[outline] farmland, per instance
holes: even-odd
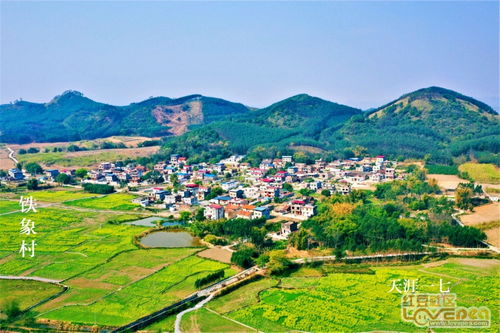
[[[35,162],[47,166],[70,167],[74,167],[72,168],[94,166],[102,162],[113,160],[124,160],[128,158],[136,158],[144,156],[148,156],[158,151],[159,147],[157,146],[153,146],[151,147],[113,149],[105,149],[71,152],[54,152],[30,154],[18,155],[16,157],[19,161],[24,163]]]
[[[17,275],[34,276],[60,280],[70,288],[64,294],[36,308],[38,319],[47,319],[85,324],[110,325],[121,325],[164,307],[196,291],[194,284],[195,280],[217,270],[224,269],[226,275],[231,275],[235,272],[226,264],[196,256],[200,248],[138,249],[132,242],[134,236],[142,232],[145,228],[133,226],[105,223],[110,220],[130,219],[131,215],[123,214],[82,211],[63,206],[39,207],[38,212],[16,213],[0,216],[0,227],[3,233],[0,239],[0,275]],[[1,281],[0,290],[10,289],[14,285],[17,293],[12,293],[10,299],[15,299],[23,306],[29,306],[57,292],[59,288],[48,284],[31,281]],[[32,258],[23,258],[18,253],[20,242],[26,237],[34,237],[36,241],[36,255]],[[120,202],[115,196],[125,201],[124,195],[115,194],[102,198],[95,199],[84,199],[87,207],[99,208],[114,202]],[[36,222],[36,235],[29,236],[19,235],[19,222],[24,217]],[[99,199],[106,199],[108,203],[103,204]]]
[[[66,203],[66,205],[73,206],[88,208],[96,209],[117,210],[133,210],[141,206],[130,201],[136,197],[134,195],[122,193],[117,193],[101,197],[84,199],[71,201]]]
[[[9,302],[14,300],[18,302],[19,307],[23,310],[61,291],[63,289],[57,285],[35,281],[11,280],[0,280],[0,295],[4,296],[0,302],[0,307]]]
[[[45,190],[43,191],[38,191],[27,193],[26,192],[25,196],[32,196],[34,200],[45,202],[61,202],[80,199],[89,198],[98,196],[97,194],[93,194],[80,191],[70,190]]]
[[[500,291],[496,278],[499,265],[498,260],[462,259],[447,259],[449,260],[415,266],[375,267],[366,270],[366,274],[343,272],[332,272],[331,267],[306,268],[280,279],[266,279],[254,282],[207,304],[206,308],[261,331],[284,332],[292,330],[313,331],[372,331],[376,330],[399,331],[418,331],[417,327],[400,321],[400,293],[389,293],[393,279],[418,279],[418,291],[439,292],[439,279],[443,278],[445,282],[450,282],[451,292],[457,293],[459,306],[488,306],[492,314],[492,332],[498,323],[498,312],[499,306],[492,295],[497,295]],[[183,326],[190,329],[214,313],[198,312],[183,319]],[[214,327],[205,327],[205,331],[214,331],[221,324],[214,320]]]
[[[0,214],[8,212],[15,211],[20,209],[19,203],[16,201],[14,201],[0,200]]]
[[[500,184],[500,173],[499,168],[492,164],[481,164],[469,162],[464,164],[460,165],[459,170],[462,172],[466,172],[477,182],[481,183],[496,184]]]

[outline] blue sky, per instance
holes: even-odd
[[[181,2],[1,2],[0,103],[6,103],[20,98],[41,103],[68,89],[75,89],[98,101],[121,105],[159,95],[173,97],[196,93],[223,98],[261,107],[298,93],[305,93],[341,103],[363,108],[378,106],[413,90],[433,85],[443,86],[479,99],[499,109],[499,2],[495,2]]]

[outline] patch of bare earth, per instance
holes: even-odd
[[[450,261],[465,265],[471,266],[484,269],[491,269],[495,268],[496,269],[500,268],[500,260],[494,259],[486,259],[466,258],[451,258]]]
[[[465,181],[457,176],[453,175],[430,174],[429,174],[427,177],[429,179],[435,179],[437,182],[439,187],[440,187],[446,190],[455,190],[458,185],[459,184],[465,182]]]
[[[498,220],[500,219],[500,202],[496,202],[474,208],[474,212],[470,214],[460,216],[461,221],[466,225],[472,226],[480,224],[487,222]]]
[[[486,230],[484,230],[485,234],[486,234],[488,243],[498,248],[500,248],[500,227],[496,227]]]
[[[76,278],[71,280],[71,285],[76,287],[83,288],[96,288],[108,290],[116,289],[116,286],[110,283],[100,282],[101,281],[92,280],[84,278]]]
[[[6,148],[0,147],[0,168],[1,170],[5,170],[16,167],[15,166],[15,163],[8,157],[9,153]]]
[[[292,145],[288,147],[295,151],[306,152],[310,153],[314,153],[318,154],[324,152],[324,150],[320,148],[311,146],[303,145]]]
[[[169,132],[176,136],[184,133],[188,131],[188,126],[194,124],[201,124],[203,121],[202,105],[200,101],[193,101],[186,104],[164,106],[157,106],[152,112],[157,122],[165,126],[169,127]]]
[[[85,147],[93,143],[98,144],[103,142],[124,143],[128,147],[136,147],[138,144],[146,141],[160,139],[159,137],[153,137],[131,136],[112,136],[110,137],[102,138],[90,140],[85,140],[66,142],[36,142],[24,144],[10,144],[7,146],[16,151],[20,149],[39,148],[42,152],[44,148],[63,147],[68,146],[72,144]]]
[[[211,259],[225,263],[230,263],[232,252],[226,249],[225,249],[218,247],[213,247],[200,252],[197,255],[201,257]]]

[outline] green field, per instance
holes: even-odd
[[[66,203],[66,205],[73,206],[95,209],[116,210],[133,210],[140,207],[140,205],[131,202],[136,196],[130,194],[120,193],[112,194],[96,198],[91,198],[71,201]]]
[[[482,164],[469,162],[463,164],[458,167],[461,172],[466,172],[477,182],[493,184],[500,184],[500,172],[498,168],[493,164]]]
[[[18,201],[0,200],[0,214],[20,210],[20,205]]]
[[[491,332],[495,332],[499,322],[498,315],[499,305],[494,295],[498,295],[500,291],[498,280],[499,261],[475,259],[449,259],[436,265],[425,265],[402,267],[373,267],[374,274],[328,273],[328,270],[316,269],[316,273],[299,271],[289,277],[273,280],[262,280],[252,283],[207,304],[207,308],[261,331],[268,332],[286,332],[292,330],[315,332],[394,331],[417,332],[423,330],[411,324],[403,322],[400,318],[400,293],[390,293],[392,279],[418,279],[417,290],[439,293],[439,279],[443,278],[445,283],[450,282],[451,292],[456,293],[458,297],[458,304],[465,306],[489,306],[493,318]],[[188,316],[182,323],[188,327],[192,325]],[[439,333],[447,330],[434,329]],[[212,331],[208,325],[205,331]],[[318,272],[325,276],[317,277]],[[468,331],[461,329],[453,331]]]
[[[12,301],[16,301],[18,304],[20,309],[23,310],[54,295],[62,290],[62,288],[53,284],[35,281],[23,280],[0,280],[0,295],[2,295],[0,302],[0,313],[3,307],[3,306]]]
[[[102,162],[109,161],[122,160],[127,158],[126,154],[121,154],[117,152],[95,152],[92,154],[76,156],[71,156],[65,152],[55,152],[17,155],[18,161],[25,163],[36,162],[48,166],[55,165],[67,167],[74,166],[88,167]]]
[[[176,262],[141,280],[128,285],[117,291],[109,294],[93,303],[88,305],[69,305],[43,314],[44,318],[90,324],[95,322],[97,316],[97,323],[101,325],[123,325],[137,318],[158,310],[185,297],[196,291],[194,284],[195,280],[212,272],[221,269],[226,269],[228,275],[235,273],[228,269],[228,265],[194,256],[188,257]]]
[[[82,199],[95,197],[100,195],[74,190],[69,190],[61,189],[59,190],[46,190],[30,192],[22,195],[27,196],[31,196],[38,201],[47,202],[62,202],[72,200]]]
[[[248,328],[229,319],[224,317],[219,314],[215,313],[210,309],[203,308],[187,313],[183,319],[181,325],[182,332],[218,332],[239,333],[256,332],[256,330]]]
[[[197,279],[223,268],[227,276],[234,274],[229,265],[196,256],[199,248],[139,249],[133,243],[134,236],[143,232],[144,228],[122,224],[118,225],[106,223],[110,220],[131,219],[131,214],[123,214],[81,211],[64,207],[40,207],[36,213],[16,213],[0,216],[0,228],[2,232],[0,239],[0,275],[20,275],[35,276],[59,280],[69,287],[68,291],[61,296],[35,308],[39,318],[99,325],[122,325],[162,308],[196,291],[194,283]],[[25,307],[54,293],[53,285],[41,283],[32,288],[33,283],[29,281],[15,281],[15,283],[2,281],[0,293],[10,295],[9,300],[16,299]],[[36,239],[35,257],[22,257],[18,252],[22,239]],[[35,235],[20,235],[19,230],[19,223],[24,217],[35,221]],[[126,195],[115,194],[93,200],[91,207],[103,207],[102,199],[118,202],[129,199]],[[16,292],[9,292],[15,288]]]

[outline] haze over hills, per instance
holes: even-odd
[[[348,157],[363,153],[382,154],[398,158],[427,158],[434,162],[449,163],[457,158],[466,159],[474,158],[498,164],[499,156],[498,142],[500,131],[498,114],[486,104],[453,91],[437,87],[430,87],[407,94],[381,107],[367,112],[304,94],[294,96],[260,109],[255,109],[221,99],[196,95],[191,95],[180,98],[155,97],[125,106],[116,106],[95,102],[74,91],[67,91],[46,104],[21,101],[0,106],[0,142],[15,143],[80,140],[120,135],[165,136],[163,152],[167,154],[173,152],[189,156],[192,160],[215,159],[234,153],[244,153],[257,159],[298,151],[333,157]]]

